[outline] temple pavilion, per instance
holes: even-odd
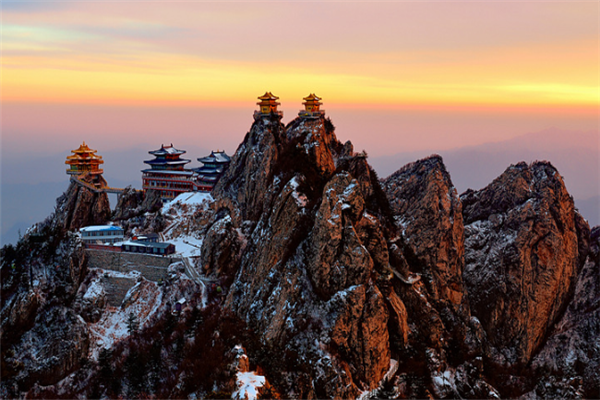
[[[273,114],[278,115],[282,117],[284,112],[277,110],[277,106],[281,104],[276,101],[280,98],[274,95],[270,92],[265,92],[265,94],[257,98],[261,101],[256,104],[260,106],[260,110],[254,113],[255,118],[263,116],[267,116]]]
[[[302,103],[306,109],[300,111],[298,115],[304,118],[316,118],[324,115],[325,111],[320,109],[322,99],[313,93],[306,97],[302,99],[305,101]]]
[[[180,158],[187,151],[176,149],[172,144],[168,146],[161,145],[160,149],[154,151],[150,151],[149,154],[154,155],[156,159],[143,161],[152,168],[143,170],[143,186],[144,192],[149,189],[158,191],[164,200],[171,199],[184,192],[188,192],[198,190],[198,174],[194,171],[183,167],[192,160]]]
[[[86,180],[98,187],[104,186],[106,183],[102,177],[103,171],[99,166],[104,163],[102,156],[96,155],[97,151],[88,147],[84,141],[77,150],[72,150],[73,155],[67,156],[65,163],[70,166],[66,171],[67,174],[81,178],[86,176]]]
[[[211,191],[228,167],[232,159],[223,151],[217,151],[216,152],[212,151],[210,155],[202,158],[197,159],[204,165],[201,167],[193,170],[198,174],[198,184],[199,190],[206,191]]]

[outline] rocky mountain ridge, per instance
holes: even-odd
[[[260,369],[266,377],[269,396],[304,398],[352,398],[383,395],[383,388],[399,398],[453,397],[480,398],[507,397],[598,397],[600,346],[598,228],[591,229],[576,210],[558,171],[548,162],[512,165],[486,188],[458,195],[439,155],[410,163],[381,181],[362,154],[354,152],[351,142],[342,145],[329,118],[295,119],[285,126],[276,114],[257,118],[232,158],[230,167],[213,192],[213,201],[177,221],[134,193],[124,196],[113,216],[131,229],[161,231],[166,226],[184,226],[203,238],[201,255],[195,264],[199,273],[222,284],[222,294],[207,300],[245,333],[234,335],[221,325],[220,341],[241,340],[252,366]],[[69,364],[60,377],[37,382],[52,385],[77,369],[91,382],[103,382],[99,361]],[[162,396],[208,396],[208,390],[190,383],[178,387],[162,376]],[[12,310],[28,308],[22,299],[27,290],[19,289],[2,298],[3,333]],[[180,326],[192,325],[192,341],[205,334],[190,309],[181,315]],[[181,378],[200,371],[184,360],[188,347],[182,347],[183,364],[171,364]],[[206,289],[197,289],[196,307],[217,316],[216,309],[205,306]],[[8,376],[21,392],[29,390],[34,381]],[[18,351],[30,329],[25,325],[11,342]],[[3,249],[2,274],[10,274],[10,255]],[[104,214],[91,204],[81,213],[95,218]],[[77,289],[87,272],[73,282],[75,301],[86,292]],[[226,375],[219,375],[221,393],[231,386]],[[162,324],[159,312],[157,321],[145,326],[143,334]],[[3,363],[19,362],[14,353],[3,356]],[[160,333],[161,343],[170,344],[175,339]],[[167,355],[178,348],[175,344],[162,350]],[[58,213],[55,221],[75,219]],[[130,390],[136,381],[130,376],[125,384]],[[70,187],[66,199],[78,198]],[[130,343],[142,342],[132,334]],[[90,397],[83,385],[80,394]]]

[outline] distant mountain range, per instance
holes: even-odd
[[[590,226],[600,225],[600,158],[598,132],[578,132],[551,129],[516,137],[505,141],[460,148],[446,151],[435,151],[401,152],[391,156],[369,158],[370,162],[382,178],[391,174],[406,164],[434,153],[441,154],[459,194],[470,188],[480,190],[501,174],[509,165],[524,161],[528,163],[538,160],[546,160],[551,162],[563,176],[567,188],[575,200],[576,205],[582,214],[589,222]],[[565,138],[569,138],[569,144],[565,145]]]

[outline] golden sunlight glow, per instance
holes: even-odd
[[[74,61],[69,69],[60,66],[60,62],[49,60],[41,65],[57,64],[55,68],[33,68],[33,60],[10,58],[3,60],[3,101],[88,102],[94,103],[219,104],[235,102],[253,102],[256,94],[267,89],[277,92],[284,102],[297,101],[300,107],[301,97],[306,91],[316,92],[324,96],[325,102],[344,104],[432,104],[565,105],[593,105],[599,102],[599,86],[576,81],[567,83],[557,82],[551,74],[540,72],[536,80],[529,79],[525,83],[516,73],[508,74],[490,67],[478,72],[468,67],[455,68],[451,66],[440,70],[404,70],[402,74],[395,74],[393,65],[375,77],[351,68],[339,73],[325,72],[317,73],[284,65],[226,64],[199,62],[195,60],[170,60],[168,68],[162,70],[129,66],[87,64]],[[160,59],[145,60],[144,65],[159,65]]]
[[[241,25],[256,27],[255,18],[263,18],[260,13],[251,17],[233,12],[216,13],[227,21],[232,18],[237,22],[225,29],[223,21],[212,21],[213,41],[207,28],[190,37],[180,33],[170,44],[183,47],[171,50],[163,36],[174,34],[182,23],[187,23],[190,31],[197,28],[180,10],[166,6],[146,16],[147,21],[127,19],[130,10],[125,7],[115,16],[94,9],[92,5],[80,5],[71,11],[53,10],[53,18],[62,18],[63,26],[50,24],[46,13],[12,15],[12,22],[4,27],[2,67],[2,101],[25,102],[54,102],[120,104],[202,104],[206,105],[253,104],[256,96],[266,90],[276,92],[284,105],[295,102],[301,107],[301,100],[309,91],[323,96],[325,109],[331,102],[344,106],[454,105],[543,106],[593,106],[599,104],[598,39],[586,31],[567,40],[552,42],[533,38],[523,43],[511,39],[509,33],[500,37],[507,42],[495,42],[494,32],[479,27],[493,46],[473,42],[473,37],[454,29],[424,30],[416,24],[412,29],[417,33],[409,40],[393,29],[388,36],[372,36],[374,46],[347,46],[352,38],[338,38],[336,30],[329,30],[328,39],[339,46],[296,40],[284,44],[282,38],[272,54],[259,41],[256,48],[238,43],[250,32],[240,36],[227,36]],[[76,22],[91,12],[101,12],[94,25],[84,30]],[[562,15],[550,5],[543,5],[550,10],[546,30],[551,33],[555,14]],[[157,17],[176,13],[170,25]],[[447,18],[438,14],[436,22],[443,25]],[[457,35],[455,39],[444,42],[446,35]],[[354,30],[346,30],[345,35],[355,35]],[[420,37],[427,45],[418,45]],[[578,25],[569,26],[573,32]]]

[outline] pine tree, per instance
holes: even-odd
[[[150,352],[150,356],[148,376],[149,383],[151,388],[153,392],[157,391],[159,387],[161,374],[163,367],[162,359],[161,355],[162,349],[162,339],[158,338],[160,339],[154,341]]]
[[[112,361],[112,351],[106,348],[102,348],[100,352],[98,360],[100,369],[99,373],[100,377],[100,383],[108,392],[114,395],[110,397],[116,397],[116,396],[120,390],[120,380],[115,379],[114,375],[114,371],[111,363]],[[96,389],[99,391],[100,388]],[[94,398],[96,396],[91,396]]]
[[[129,313],[129,316],[127,321],[127,325],[128,333],[132,334],[137,332],[139,328],[139,322],[137,318],[133,313]]]
[[[164,326],[163,330],[163,334],[165,338],[168,338],[171,334],[175,328],[176,324],[176,321],[171,312],[170,311],[166,313]]]
[[[128,356],[125,362],[126,373],[129,384],[128,397],[133,398],[138,396],[142,391],[144,387],[145,383],[145,366],[142,361],[139,353],[135,348],[131,348]]]
[[[102,378],[103,382],[107,382],[111,377],[113,372],[111,365],[112,354],[111,350],[106,348],[102,348],[99,355],[98,359],[100,368],[100,377]]]

